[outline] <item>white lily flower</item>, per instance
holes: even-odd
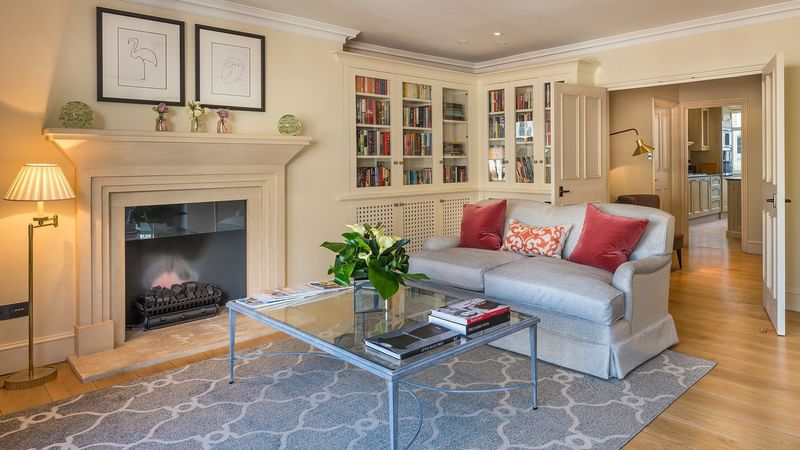
[[[382,235],[376,239],[379,246],[379,253],[383,253],[387,249],[394,245],[396,241],[393,237],[384,235]]]
[[[371,253],[364,252],[360,252],[358,255],[359,258],[365,260],[363,261],[369,262],[369,261],[371,254]]]
[[[347,225],[348,228],[362,236],[366,233],[366,229],[363,224],[355,224],[353,225]]]

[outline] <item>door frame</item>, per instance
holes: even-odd
[[[680,102],[680,142],[686,142],[688,138],[688,109],[712,108],[736,105],[742,108],[742,141],[747,143],[749,132],[747,124],[748,116],[748,103],[746,98],[733,98],[727,99]],[[741,248],[744,253],[762,254],[762,243],[760,235],[756,241],[751,239],[747,217],[748,209],[747,195],[748,191],[750,174],[748,159],[745,155],[752,151],[747,144],[744,148],[742,167],[742,186],[741,193],[742,229]],[[679,182],[678,187],[681,191],[679,198],[680,206],[677,210],[681,218],[676,217],[676,230],[680,220],[687,245],[689,241],[688,210],[688,170],[681,170],[678,175]],[[688,168],[689,152],[688,148],[681,146],[682,150],[678,152],[680,160],[678,167]]]

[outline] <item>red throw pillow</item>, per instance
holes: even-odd
[[[574,262],[601,268],[612,272],[616,270],[618,266],[629,260],[630,255],[644,233],[649,222],[648,219],[631,218],[611,215],[605,213],[592,203],[587,203],[583,227],[577,244],[568,259]]]
[[[459,247],[465,247],[495,250],[499,249],[502,243],[502,236],[505,220],[506,200],[502,200],[497,202],[481,205],[469,204],[465,204],[463,210]]]

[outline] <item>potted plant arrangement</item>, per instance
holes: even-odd
[[[430,279],[424,274],[408,274],[409,266],[408,257],[404,247],[408,244],[409,240],[387,235],[381,225],[373,226],[366,224],[346,225],[351,230],[342,234],[345,242],[325,242],[320,245],[337,254],[334,263],[327,272],[334,275],[334,281],[341,286],[347,286],[352,284],[354,280],[368,280],[383,299],[388,299],[398,291],[400,285],[405,285],[404,280],[425,280]]]

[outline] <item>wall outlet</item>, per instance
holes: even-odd
[[[5,305],[0,305],[0,321],[5,320],[23,317],[28,315],[28,310],[29,306],[27,301],[18,303]]]

